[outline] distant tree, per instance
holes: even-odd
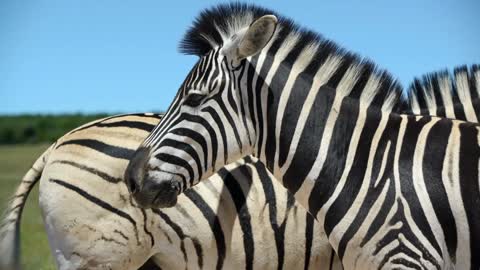
[[[66,115],[29,115],[7,116],[0,116],[0,144],[36,143],[45,142],[53,142],[67,132],[81,125],[90,121],[108,116],[107,114],[94,114],[90,115],[76,114],[70,114]]]

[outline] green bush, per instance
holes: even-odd
[[[107,114],[93,114],[91,115],[75,114],[69,115],[29,115],[7,116],[0,116],[0,145],[10,144],[52,142],[67,132],[83,124],[96,119],[107,117]]]

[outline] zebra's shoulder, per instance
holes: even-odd
[[[478,115],[480,108],[477,108],[480,103],[480,65],[462,65],[453,69],[453,72],[446,69],[439,71],[425,74],[419,77],[415,78],[408,88],[405,94],[404,104],[402,109],[404,113],[425,114],[440,116],[470,121],[475,120],[472,114]]]

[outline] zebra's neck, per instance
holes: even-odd
[[[350,147],[359,145],[358,139],[364,127],[371,122],[378,123],[383,116],[388,117],[398,97],[397,92],[390,95],[386,94],[392,86],[391,81],[382,81],[381,75],[372,71],[371,67],[334,55],[328,56],[324,59],[313,64],[314,60],[302,57],[316,55],[309,52],[300,54],[295,63],[283,61],[281,55],[289,52],[278,52],[274,55],[270,54],[261,55],[253,60],[245,72],[244,89],[244,96],[251,96],[250,104],[244,109],[253,116],[256,142],[254,146],[254,153],[286,188],[295,195],[303,206],[310,210],[310,195],[315,183],[321,182],[321,190],[314,194],[318,202],[325,202],[344,172],[345,163],[348,162]],[[368,158],[368,153],[355,153],[356,155],[363,154]],[[315,208],[316,214],[320,210]]]

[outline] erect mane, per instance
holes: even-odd
[[[462,106],[469,104],[480,104],[480,65],[472,65],[470,68],[464,65],[455,68],[452,73],[447,70],[431,73],[424,75],[419,78],[415,78],[413,82],[408,88],[403,110],[405,113],[424,114],[429,114],[433,115],[444,116],[452,113],[446,112],[444,108],[448,107],[453,110],[455,107]],[[465,120],[463,115],[455,115],[456,118]],[[474,109],[475,105],[470,108]]]
[[[273,11],[249,4],[233,3],[228,4],[221,4],[204,10],[197,16],[189,30],[185,34],[179,46],[180,52],[189,55],[203,56],[214,48],[222,45],[229,38],[243,28],[248,26],[256,19],[264,15],[271,14],[275,15],[281,20],[286,20],[278,15]]]
[[[349,91],[345,95],[368,101],[367,103],[390,110],[399,107],[402,88],[397,81],[387,71],[379,69],[372,61],[360,57],[356,54],[341,48],[332,41],[311,30],[301,27],[292,20],[267,9],[249,4],[231,3],[218,5],[201,12],[183,38],[179,47],[182,53],[193,55],[202,56],[211,50],[221,45],[241,29],[247,27],[256,19],[264,15],[272,14],[278,17],[278,27],[271,43],[280,42],[288,36],[296,39],[297,44],[304,44],[304,47],[317,48],[311,56],[311,62],[323,63],[329,58],[334,57],[341,62],[332,77],[339,80],[349,69],[356,79],[357,90],[368,83],[375,86],[369,88],[367,93],[362,94],[360,90]],[[316,70],[311,70],[311,74],[305,74],[315,76]],[[332,87],[337,88],[334,82]]]

